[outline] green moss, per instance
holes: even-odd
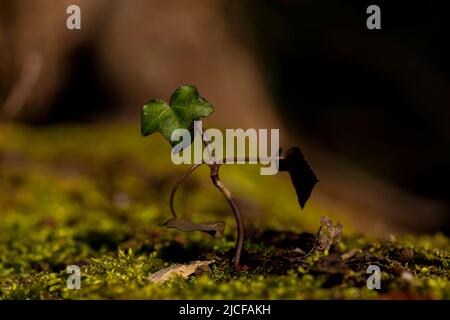
[[[448,239],[442,233],[431,236],[408,236],[388,241],[375,241],[350,233],[351,225],[344,221],[344,239],[326,254],[304,256],[311,244],[311,235],[301,231],[315,231],[324,212],[318,203],[311,202],[300,218],[294,193],[286,177],[261,177],[256,166],[228,166],[223,169],[222,178],[242,204],[252,240],[246,243],[243,261],[248,267],[247,271],[235,272],[228,263],[233,254],[235,231],[233,218],[226,203],[210,184],[207,168],[201,169],[182,187],[176,204],[181,214],[187,215],[195,221],[226,220],[227,226],[224,238],[215,239],[200,233],[182,233],[159,226],[169,218],[168,197],[172,185],[184,169],[171,164],[169,148],[159,137],[142,139],[134,126],[119,124],[110,126],[56,127],[41,129],[13,126],[0,126],[0,286],[0,299],[58,299],[123,298],[153,299],[162,298],[237,299],[244,298],[267,299],[324,299],[419,298],[450,299]],[[184,279],[177,278],[160,285],[149,283],[148,275],[173,263],[208,259],[216,261],[207,272]],[[382,290],[369,290],[366,286],[366,267],[371,264],[380,265],[382,272]],[[81,266],[81,290],[68,290],[66,267],[73,264]],[[345,259],[339,257],[350,252]]]

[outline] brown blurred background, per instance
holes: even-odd
[[[377,1],[382,13],[382,29],[370,31],[366,27],[368,1],[257,0],[239,1],[86,0],[68,1],[44,0],[0,0],[0,97],[1,119],[41,126],[57,123],[89,123],[113,119],[137,121],[141,105],[152,97],[167,99],[179,84],[194,84],[216,107],[216,113],[206,122],[223,127],[281,128],[282,145],[298,144],[304,149],[321,180],[313,195],[314,201],[320,201],[325,207],[351,217],[359,230],[379,234],[394,232],[449,230],[450,128],[450,52],[446,12],[440,3],[414,5],[409,1]],[[66,7],[74,3],[81,7],[82,30],[69,31],[66,27]]]

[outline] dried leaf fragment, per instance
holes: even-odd
[[[343,254],[342,253],[341,258],[344,260],[348,260],[352,258],[359,253],[363,252],[362,251],[362,250],[358,248],[354,248]]]
[[[160,270],[154,273],[149,277],[149,281],[155,283],[163,283],[169,280],[175,276],[180,276],[185,279],[191,275],[191,274],[195,273],[197,269],[207,268],[211,264],[216,262],[213,260],[209,260],[207,261],[193,261],[188,264],[174,264],[166,268]]]
[[[322,251],[328,251],[332,245],[339,242],[343,229],[343,225],[338,222],[337,224],[333,226],[333,223],[329,217],[323,216],[321,219],[321,225],[318,232],[317,241],[318,245],[318,249]]]
[[[174,228],[185,232],[200,231],[204,232],[214,237],[219,238],[223,235],[225,223],[221,221],[207,222],[199,223],[195,223],[188,219],[172,218],[163,224],[168,228]]]

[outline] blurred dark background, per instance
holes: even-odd
[[[450,47],[448,39],[448,14],[442,2],[380,1],[255,0],[239,1],[103,1],[3,0],[0,4],[0,102],[3,120],[38,125],[75,122],[90,123],[112,118],[137,121],[141,104],[152,97],[167,98],[178,85],[186,83],[198,86],[205,97],[215,104],[217,112],[211,120],[221,127],[280,127],[286,140],[305,146],[322,179],[323,187],[321,201],[331,198],[347,207],[356,206],[358,211],[383,211],[387,221],[397,214],[414,219],[414,226],[427,225],[423,218],[430,219],[429,228],[448,230],[450,162]],[[70,4],[79,4],[82,12],[82,31],[67,31],[65,8]],[[367,7],[375,3],[381,7],[381,30],[366,29]]]
[[[235,31],[246,42],[251,43],[265,67],[266,78],[272,93],[280,104],[279,111],[283,119],[309,137],[319,141],[330,150],[352,164],[381,176],[418,194],[448,200],[450,188],[446,182],[450,177],[450,72],[449,63],[450,51],[448,15],[442,2],[377,1],[260,1],[247,1],[246,10],[235,8],[234,12],[239,12],[237,21],[245,21],[247,33]],[[366,28],[364,11],[371,4],[379,4],[382,14],[382,29],[371,31]]]

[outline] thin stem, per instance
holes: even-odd
[[[219,173],[220,165],[225,162],[225,158],[221,163],[217,163],[214,152],[211,149],[209,138],[203,130],[202,132],[202,140],[208,151],[211,159],[211,163],[206,163],[210,168],[211,171],[210,176],[213,183],[217,189],[221,191],[221,192],[228,202],[231,207],[236,220],[238,230],[237,231],[237,236],[235,254],[233,261],[235,269],[240,270],[240,262],[243,246],[245,234],[243,219],[238,207],[234,200],[233,200],[230,192],[223,184],[219,177]],[[176,218],[177,216],[174,206],[174,198],[179,186],[201,165],[205,163],[203,162],[191,166],[182,177],[177,181],[172,190],[170,198],[170,207],[173,218]],[[244,160],[249,161],[248,156]],[[203,138],[206,137],[206,142]],[[237,158],[233,159],[236,161]]]
[[[174,198],[179,186],[196,170],[199,166],[203,164],[204,163],[200,163],[196,164],[193,164],[185,173],[176,183],[173,188],[170,197],[170,206],[171,212],[173,217],[176,218],[177,216],[174,206]]]
[[[202,130],[202,141],[208,151],[210,158],[210,163],[207,164],[210,165],[217,163],[215,156],[215,152],[211,149],[211,145],[210,144],[211,142],[208,136],[205,131]],[[206,137],[206,141],[205,139]]]
[[[237,231],[237,238],[236,243],[235,256],[233,260],[234,266],[237,271],[240,267],[240,260],[242,252],[244,240],[245,232],[242,216],[236,203],[232,198],[230,191],[226,188],[222,182],[219,177],[219,171],[221,163],[217,163],[215,156],[215,152],[211,150],[210,140],[206,133],[202,130],[202,139],[209,153],[211,160],[209,165],[211,172],[210,176],[213,183],[217,189],[219,189],[226,199],[231,207],[236,220],[238,230]],[[207,140],[205,142],[204,136]]]
[[[232,198],[230,191],[226,188],[222,182],[219,177],[219,171],[220,165],[214,165],[216,166],[211,165],[211,179],[214,184],[221,192],[227,200],[232,209],[233,213],[235,217],[238,229],[237,232],[237,237],[235,255],[233,260],[235,269],[240,269],[240,261],[244,240],[245,231],[242,216],[236,203]]]
[[[313,246],[308,253],[304,253],[306,254],[302,257],[306,257],[312,254],[317,247],[319,239],[319,236],[322,229],[322,225],[321,224],[317,232],[316,233],[316,234]]]
[[[219,163],[222,164],[233,163],[242,161],[245,162],[255,162],[268,161],[272,161],[274,158],[267,157],[268,158],[260,157],[255,157],[257,158],[245,156],[246,157],[238,157],[234,156],[236,157],[226,157],[221,159]],[[274,159],[276,159],[281,160],[286,158],[282,156],[281,156],[279,156]]]

